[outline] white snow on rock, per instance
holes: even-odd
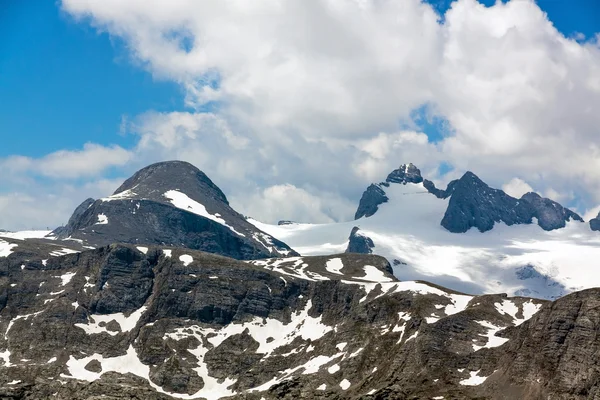
[[[482,348],[491,348],[500,346],[507,342],[509,339],[504,338],[496,336],[496,333],[505,328],[494,325],[487,321],[477,321],[478,325],[479,324],[488,330],[484,337],[486,337],[487,341],[485,345],[481,346],[473,344],[473,350],[476,351]]]
[[[98,220],[98,222],[94,225],[101,225],[108,224],[108,217],[104,214],[98,214],[97,218]]]
[[[320,385],[317,389],[318,390],[322,391],[326,390],[327,385],[325,384]]]
[[[595,260],[600,259],[600,235],[590,230],[588,224],[575,221],[569,221],[564,229],[545,231],[535,224],[507,226],[500,222],[490,231],[483,233],[474,228],[465,233],[452,233],[443,228],[440,224],[448,204],[448,199],[439,199],[426,191],[423,184],[404,184],[390,184],[390,188],[385,188],[389,201],[380,205],[378,211],[371,217],[339,223],[271,225],[248,219],[257,228],[283,241],[304,256],[313,255],[326,255],[344,252],[348,244],[348,237],[353,227],[360,226],[361,234],[372,239],[375,245],[372,253],[386,257],[392,264],[395,259],[402,262],[394,266],[394,275],[402,281],[425,280],[462,292],[472,294],[495,293],[553,299],[577,290],[600,286],[600,273],[595,266]]]
[[[333,374],[339,371],[340,369],[340,368],[339,364],[335,364],[327,369],[330,374]]]
[[[52,232],[47,230],[28,230],[30,231],[7,232],[0,232],[0,237],[4,237],[9,238],[22,240],[29,239],[40,238],[44,238]]]
[[[476,371],[469,371],[470,375],[470,377],[466,379],[460,381],[459,384],[467,386],[476,386],[482,384],[487,378],[488,377],[484,377],[478,376],[480,370]]]
[[[217,214],[213,215],[207,211],[205,206],[190,198],[185,194],[176,190],[170,190],[163,194],[175,207],[185,210],[209,219],[225,226],[238,235],[244,237],[246,236],[236,230]]]
[[[71,272],[58,276],[53,276],[56,278],[60,278],[61,280],[61,286],[63,286],[67,285],[76,274],[76,272]]]
[[[17,244],[9,243],[3,240],[0,240],[0,257],[6,257],[10,255],[13,251],[12,249],[18,246]]]
[[[193,331],[200,335],[214,334],[208,340],[214,347],[218,347],[221,343],[229,337],[243,332],[247,329],[249,334],[260,344],[256,352],[264,354],[267,356],[274,352],[278,347],[289,345],[295,338],[299,337],[305,340],[315,340],[319,339],[334,328],[321,323],[321,316],[317,317],[309,317],[308,312],[312,307],[312,303],[309,299],[304,309],[292,314],[292,319],[290,323],[286,324],[276,319],[268,318],[265,319],[256,317],[252,321],[239,324],[230,324],[219,330],[209,329],[203,329],[196,326],[185,328],[181,328],[172,333],[166,334],[164,338],[170,338],[175,340],[179,340],[189,335],[185,332]]]
[[[5,367],[9,367],[13,364],[10,363],[10,356],[11,354],[9,350],[7,348],[4,352],[0,352],[0,360],[3,361],[3,364],[0,364],[0,365],[4,365]]]
[[[103,315],[96,314],[88,316],[88,324],[83,324],[79,323],[74,325],[84,330],[88,335],[93,334],[107,333],[112,336],[116,335],[120,332],[111,331],[107,330],[106,325],[113,320],[117,322],[121,328],[121,332],[129,332],[136,326],[140,318],[146,310],[147,306],[143,306],[126,317],[123,313],[119,313]]]
[[[375,267],[370,265],[365,265],[367,266],[364,266],[365,273],[365,277],[361,277],[358,279],[374,282],[388,282],[392,281],[392,279],[388,277],[386,277],[384,272]]]
[[[293,378],[295,373],[303,369],[302,375],[305,375],[317,373],[321,367],[342,356],[344,353],[339,353],[332,356],[318,356],[311,359],[304,364],[291,368],[285,370],[280,372],[279,377],[276,377],[265,383],[259,386],[249,390],[249,392],[263,391],[267,390],[271,387],[282,382]]]
[[[107,202],[117,200],[123,200],[130,199],[134,198],[137,194],[132,190],[136,188],[135,187],[112,195],[106,198],[99,199],[102,200],[100,201]]]
[[[519,308],[512,300],[506,299],[499,303],[495,303],[494,305],[498,312],[502,314],[506,314],[512,316],[514,325],[517,326],[521,324],[529,319],[536,313],[540,310],[542,304],[537,304],[530,300],[522,304],[522,310],[523,318],[518,318],[517,315],[519,311]]]
[[[186,255],[181,255],[179,258],[180,261],[183,262],[184,266],[187,266],[193,262],[193,257],[189,255],[185,254]]]
[[[168,249],[163,249],[162,251],[165,256],[165,257],[169,257],[169,259],[172,255],[172,250]]]
[[[148,250],[149,250],[148,247],[139,246],[135,248],[139,249],[138,250],[144,254],[147,254]]]
[[[345,379],[341,381],[339,385],[342,389],[342,390],[346,390],[351,386],[351,382],[346,379]]]
[[[99,379],[102,374],[109,372],[115,372],[123,374],[130,373],[149,380],[149,367],[141,363],[136,353],[134,348],[130,345],[125,355],[109,358],[105,358],[99,354],[95,354],[91,356],[77,359],[71,355],[66,364],[70,375],[61,374],[61,377],[80,379],[78,380],[93,381]],[[98,373],[87,370],[84,367],[92,360],[98,361],[102,367],[102,371]]]
[[[326,262],[326,270],[331,273],[334,274],[342,275],[344,274],[340,271],[343,269],[343,263],[341,259],[342,258],[334,258]]]
[[[79,253],[79,251],[63,247],[64,248],[58,249],[60,250],[55,250],[49,253],[50,256],[55,257],[59,257],[65,255]]]

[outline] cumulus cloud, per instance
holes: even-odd
[[[134,155],[129,151],[117,146],[104,146],[92,143],[86,143],[81,150],[61,150],[37,159],[23,156],[12,156],[0,161],[0,169],[8,171],[12,173],[24,173],[29,172],[34,174],[53,178],[68,179],[96,176],[101,174],[111,167],[122,166],[128,163]]]
[[[281,216],[286,216],[285,219],[297,222],[323,223],[334,222],[356,210],[356,205],[344,199],[333,193],[322,193],[318,196],[314,195],[303,189],[290,184],[285,184],[268,187],[257,193],[250,200],[233,198],[231,202],[247,215],[261,215],[264,221],[274,223],[282,219]]]
[[[534,191],[532,187],[520,178],[514,178],[502,186],[502,190],[512,197],[519,198],[526,193]]]
[[[82,174],[92,176],[113,164],[128,172],[149,162],[174,158],[188,160],[206,171],[233,198],[251,198],[259,204],[272,204],[269,199],[288,185],[321,200],[321,205],[302,208],[305,218],[334,218],[333,213],[315,214],[315,209],[323,210],[326,194],[336,194],[326,199],[345,211],[344,202],[356,202],[369,181],[381,181],[390,170],[405,162],[415,162],[431,180],[445,181],[470,169],[491,185],[521,193],[527,185],[568,202],[574,193],[583,210],[600,202],[600,148],[596,145],[600,103],[600,49],[597,41],[578,41],[560,34],[533,0],[499,2],[488,8],[474,0],[456,0],[443,17],[421,0],[293,0],[289,1],[187,0],[164,1],[156,0],[62,0],[62,8],[75,19],[124,40],[134,62],[157,77],[178,82],[185,91],[187,105],[193,110],[168,113],[149,112],[130,120],[126,129],[140,139],[133,149],[96,149],[100,166],[89,167],[78,154],[64,154],[80,161]],[[416,126],[411,116],[426,104],[429,113],[446,121],[435,143]],[[61,155],[43,160],[49,164],[42,173],[55,177],[69,175],[69,168]],[[291,219],[288,215],[273,216],[268,209],[240,202],[259,219]],[[32,159],[11,158],[11,169],[32,168]],[[450,174],[440,174],[441,162],[455,167]],[[340,213],[335,218],[350,218],[353,211]],[[294,210],[280,209],[298,216]]]

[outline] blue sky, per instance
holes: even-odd
[[[134,138],[119,133],[122,116],[132,117],[147,110],[168,111],[183,108],[183,94],[175,83],[155,80],[151,75],[133,64],[119,40],[111,40],[107,34],[99,34],[93,29],[66,16],[53,1],[28,2],[9,0],[3,2],[0,12],[0,66],[0,126],[2,136],[11,137],[0,148],[0,156],[15,154],[37,157],[61,149],[77,149],[87,142],[130,146]]]
[[[131,60],[123,43],[105,33],[99,33],[85,23],[79,23],[60,11],[60,7],[52,1],[26,2],[15,0],[5,0],[0,11],[0,57],[0,135],[11,138],[0,147],[0,157],[15,154],[37,157],[61,149],[77,149],[87,142],[132,146],[134,137],[118,134],[123,116],[132,117],[149,110],[167,111],[184,109],[182,91],[175,83],[157,80]],[[600,28],[600,2],[593,0],[538,0],[539,4],[560,31],[568,37],[578,32],[590,37]],[[440,139],[439,124],[429,124],[422,118],[424,131],[434,140]],[[452,1],[446,0],[430,0],[441,13],[446,11]],[[492,5],[493,0],[483,0],[484,5]]]

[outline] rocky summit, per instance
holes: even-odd
[[[154,244],[185,247],[228,256],[238,259],[253,259],[269,257],[297,255],[286,244],[256,228],[230,206],[225,194],[201,171],[189,163],[180,161],[171,161],[154,164],[140,170],[122,184],[111,196],[97,200],[87,199],[75,210],[67,225],[56,229],[49,237],[61,240],[67,239],[80,241],[86,245],[96,247],[113,243]]]
[[[510,196],[500,189],[491,188],[472,172],[466,172],[460,179],[450,182],[445,190],[437,188],[433,182],[423,178],[419,169],[414,164],[410,163],[401,166],[389,174],[385,181],[378,184],[371,184],[364,192],[355,215],[355,219],[372,216],[376,213],[380,205],[390,200],[385,190],[394,184],[421,184],[424,191],[429,193],[442,200],[448,199],[447,209],[440,221],[441,226],[451,232],[463,233],[474,227],[482,232],[492,230],[494,225],[501,222],[507,225],[536,223],[543,229],[548,231],[566,227],[566,222],[573,220],[583,222],[579,215],[556,202],[542,197],[535,193],[527,193],[519,199]]]

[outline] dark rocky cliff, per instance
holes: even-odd
[[[600,325],[598,314],[598,289],[571,294],[552,303],[520,297],[508,298],[504,295],[468,296],[426,283],[397,281],[391,274],[389,263],[378,256],[351,254],[244,262],[187,249],[115,245],[49,259],[24,247],[0,261],[0,398],[57,399],[127,398],[164,399],[185,395],[195,398],[284,399],[404,399],[409,398],[486,399],[589,399],[597,395],[596,338]]]

